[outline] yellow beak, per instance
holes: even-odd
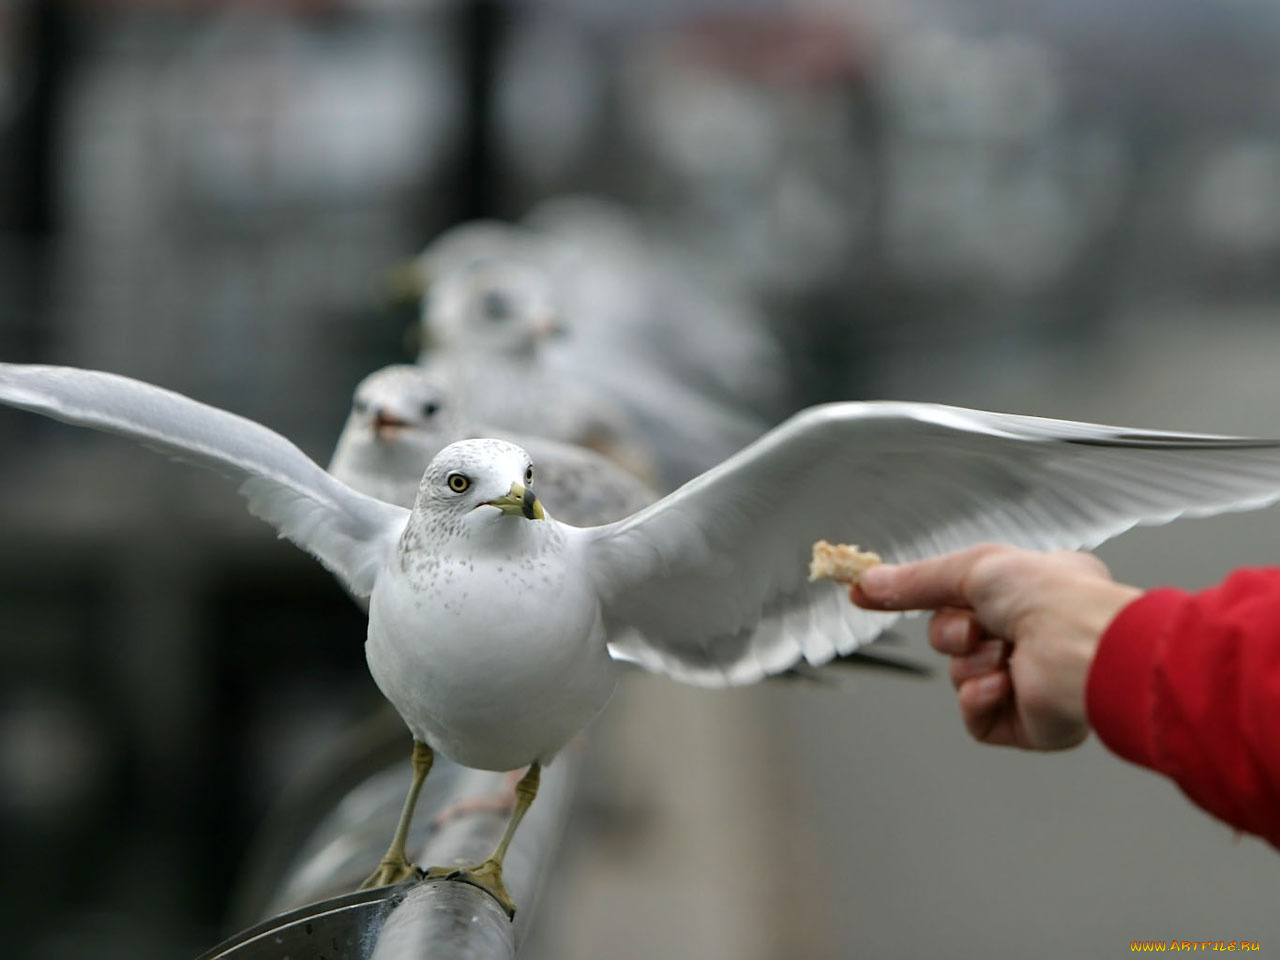
[[[514,515],[519,514],[530,520],[540,520],[545,519],[545,511],[531,488],[527,488],[517,482],[512,484],[509,493],[492,501],[487,501],[486,505],[496,506],[503,514]]]

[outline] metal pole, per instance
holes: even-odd
[[[247,863],[247,876],[238,899],[241,918],[249,911],[275,916],[232,937],[203,955],[199,960],[244,960],[321,955],[337,960],[429,960],[436,957],[512,960],[528,929],[538,896],[567,818],[582,750],[573,743],[544,772],[540,793],[515,836],[504,865],[504,879],[518,909],[513,923],[486,892],[462,882],[445,880],[412,881],[379,890],[350,893],[380,860],[409,781],[409,736],[394,716],[384,715],[344,742],[326,765],[280,805]],[[409,846],[422,866],[450,866],[483,861],[501,836],[508,814],[483,801],[509,790],[505,774],[471,770],[439,757],[423,789]],[[371,773],[359,757],[380,757],[385,765]],[[334,788],[346,772],[343,788]]]

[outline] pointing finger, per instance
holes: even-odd
[[[991,544],[984,544],[958,552],[905,564],[882,564],[864,571],[857,586],[850,593],[855,603],[869,608],[891,610],[934,609],[945,606],[968,607],[973,605],[971,576],[975,566],[994,553],[1012,549]]]

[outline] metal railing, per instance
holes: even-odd
[[[392,832],[410,779],[409,738],[398,718],[387,711],[339,743],[323,765],[300,783],[272,814],[247,862],[231,916],[237,922],[269,915],[203,954],[198,960],[252,960],[284,957],[335,960],[425,960],[512,960],[532,920],[540,888],[566,822],[581,751],[571,744],[544,773],[539,795],[516,834],[504,864],[504,880],[519,909],[513,922],[487,892],[463,882],[444,880],[407,881],[390,887],[352,892],[380,860]],[[507,775],[467,769],[438,756],[421,796],[409,845],[421,866],[458,865],[483,861],[502,834],[508,811],[499,799],[512,793]]]

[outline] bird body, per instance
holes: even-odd
[[[607,704],[621,668],[608,654],[598,601],[583,578],[570,574],[578,565],[566,562],[540,567],[533,558],[575,549],[558,523],[529,524],[515,518],[497,517],[491,543],[475,543],[467,555],[436,554],[429,561],[414,553],[412,522],[404,537],[410,546],[380,575],[372,596],[366,656],[372,677],[417,738],[465,766],[508,771],[534,761],[545,764]],[[529,599],[535,595],[545,598],[545,615],[530,620]],[[450,587],[464,581],[467,589],[456,596]]]
[[[544,516],[538,523],[503,513],[485,501],[499,500],[529,469],[527,454],[501,441],[473,441],[446,448],[440,458],[454,476],[464,470],[474,490],[459,509],[448,495],[425,483],[393,557],[378,575],[372,594],[366,656],[372,676],[417,738],[460,763],[481,769],[510,770],[534,761],[544,764],[604,707],[613,692],[620,666],[608,654],[600,606],[578,556],[582,543],[572,536],[574,530]],[[477,455],[469,458],[453,455],[460,450]]]

